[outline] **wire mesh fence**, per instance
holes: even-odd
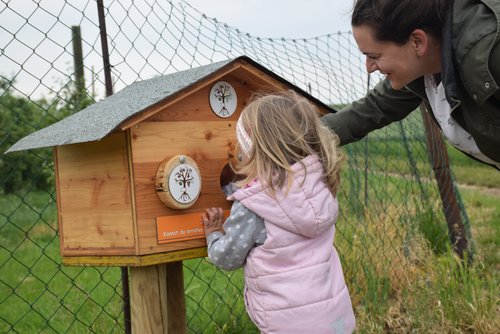
[[[419,113],[414,113],[405,120],[373,133],[362,141],[345,147],[348,158],[342,177],[342,190],[339,196],[341,215],[337,229],[336,244],[341,256],[356,312],[376,313],[378,304],[397,291],[398,282],[408,279],[407,271],[417,271],[415,264],[430,252],[444,252],[450,246],[439,192],[429,160],[424,126]],[[126,302],[122,288],[122,276],[119,267],[63,267],[60,258],[52,157],[50,148],[0,155],[0,333],[79,333],[83,332],[110,333],[127,331]],[[364,95],[369,85],[362,58],[349,32],[339,32],[307,39],[258,38],[200,13],[185,2],[176,3],[165,0],[106,1],[104,9],[112,84],[115,92],[137,81],[243,55],[248,56],[324,102],[339,108]],[[96,1],[70,0],[53,2],[4,0],[0,4],[0,148],[2,153],[23,136],[65,117],[106,96],[100,24]],[[205,259],[184,261],[184,272],[188,330],[193,333],[251,333],[257,331],[246,315],[242,298],[243,276],[241,271],[227,272],[218,270]],[[74,27],[78,27],[81,35],[81,61],[76,59]],[[458,196],[461,218],[468,228],[467,216]],[[372,77],[371,83],[381,78]],[[460,196],[454,188],[453,195]]]

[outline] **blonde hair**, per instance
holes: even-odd
[[[280,93],[253,96],[250,102],[242,112],[240,118],[253,144],[249,156],[245,160],[233,167],[236,173],[245,177],[236,184],[242,186],[257,178],[267,187],[271,195],[286,184],[288,190],[292,182],[292,171],[291,166],[295,163],[304,164],[301,160],[312,154],[317,154],[323,166],[325,174],[325,181],[332,193],[336,194],[339,181],[340,165],[343,158],[338,146],[339,138],[320,121],[316,107],[303,97],[292,91]]]

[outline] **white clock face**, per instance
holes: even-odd
[[[237,97],[235,89],[228,83],[224,81],[219,81],[212,86],[209,99],[211,107],[214,113],[220,117],[226,118],[231,116],[236,110],[237,104]]]
[[[201,184],[200,177],[196,169],[188,164],[180,164],[171,171],[169,178],[169,187],[170,193],[175,201],[184,204],[190,203],[196,200],[200,192]]]

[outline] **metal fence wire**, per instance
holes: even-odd
[[[0,333],[121,333],[127,330],[126,297],[123,292],[121,270],[113,267],[70,267],[62,265],[60,260],[53,164],[50,149],[4,154],[8,148],[25,135],[55,122],[106,96],[100,28],[96,0],[18,1],[1,0],[0,5],[0,249]],[[405,279],[416,263],[430,252],[444,252],[450,243],[443,206],[426,145],[424,125],[418,112],[407,119],[371,134],[363,141],[343,147],[347,156],[339,198],[341,212],[335,241],[343,262],[346,278],[357,313],[376,312],[377,304],[392,295],[398,282]],[[339,32],[307,39],[263,38],[253,36],[204,15],[186,3],[163,0],[107,0],[104,6],[112,84],[115,92],[137,81],[239,56],[246,55],[328,104],[341,107],[362,96],[380,78],[373,76],[368,80],[363,61],[350,32]],[[245,313],[242,297],[243,271],[227,272],[216,269],[207,259],[184,260],[184,273],[188,332],[193,333],[248,333],[257,332]],[[456,188],[443,195],[458,198],[459,214],[468,230],[468,220]],[[77,42],[81,35],[81,49]]]

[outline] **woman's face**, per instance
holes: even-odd
[[[353,35],[361,52],[366,56],[366,67],[368,72],[371,73],[378,70],[390,80],[392,88],[398,90],[402,88],[414,80],[423,75],[422,66],[420,59],[417,55],[417,51],[411,37],[407,43],[400,45],[393,42],[383,41],[376,40],[373,28],[366,25],[353,27]]]

